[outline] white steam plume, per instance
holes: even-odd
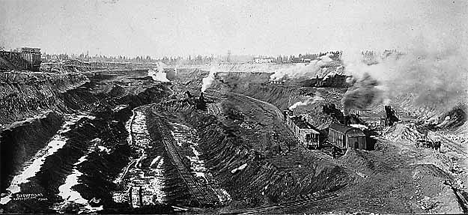
[[[314,77],[320,73],[324,66],[333,65],[334,61],[330,58],[333,54],[328,54],[320,57],[316,60],[311,61],[308,65],[302,64],[296,64],[292,67],[286,68],[282,68],[276,71],[275,72],[275,73],[270,76],[270,80],[272,81],[276,81],[281,80],[285,78],[294,79],[305,77],[310,77],[308,78]]]
[[[303,102],[300,101],[296,103],[289,107],[290,110],[294,110],[296,108],[300,106],[304,106],[308,105],[313,104],[318,101],[324,100],[321,96],[320,92],[318,92],[312,97],[310,97]]]
[[[164,71],[164,67],[163,63],[159,62],[158,61],[157,70],[159,72],[156,72],[156,69],[149,69],[148,72],[148,76],[150,76],[153,80],[163,82],[170,82],[170,80],[168,80],[165,72]]]
[[[158,70],[159,73],[163,73],[164,71],[165,64],[164,66],[162,62],[158,62],[157,64]]]
[[[211,67],[210,72],[208,76],[202,79],[202,85],[201,92],[205,92],[212,84],[215,79],[215,76],[216,72],[214,67]]]

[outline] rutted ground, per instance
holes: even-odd
[[[146,205],[162,204],[166,202],[166,195],[163,189],[165,185],[165,181],[164,177],[165,173],[163,166],[165,162],[164,153],[161,146],[156,145],[151,139],[146,124],[146,119],[145,114],[147,106],[141,106],[141,107],[134,109],[132,117],[129,119],[128,124],[129,135],[127,139],[129,146],[136,152],[135,154],[129,163],[114,182],[115,183],[121,185],[121,191],[113,193],[113,198],[115,202],[121,203],[126,202],[132,206],[137,208]],[[142,196],[141,203],[139,200],[139,193],[140,191]],[[128,199],[130,194],[132,199]]]
[[[15,165],[11,165],[13,173],[2,179],[2,185],[10,186],[9,190],[3,190],[1,208],[7,212],[50,212],[54,211],[67,212],[89,212],[95,210],[118,208],[122,206],[112,200],[111,191],[120,189],[113,182],[121,170],[129,161],[132,152],[126,140],[128,135],[124,124],[131,117],[133,108],[141,105],[159,101],[165,96],[169,95],[167,87],[144,78],[120,73],[104,76],[91,74],[91,81],[82,86],[63,92],[57,99],[60,109],[51,113],[65,116],[62,123],[62,119],[49,114],[46,118],[38,118],[13,126],[9,126],[10,130],[2,131],[2,149],[26,148],[26,155],[17,154],[17,150],[12,150],[10,157],[17,161]],[[28,142],[31,138],[30,134],[39,133],[44,130],[44,126],[52,131],[45,130],[47,136]],[[2,157],[2,165],[8,157]],[[21,159],[30,161],[23,163]],[[52,112],[58,109],[51,108]],[[45,123],[54,123],[51,126]],[[56,135],[50,135],[58,131]]]

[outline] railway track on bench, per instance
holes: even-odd
[[[442,146],[445,147],[446,147],[464,156],[464,157],[468,157],[467,153],[465,148],[459,144],[443,136],[437,136],[440,137],[442,141]]]
[[[189,170],[182,161],[182,157],[175,146],[176,144],[172,138],[168,138],[169,132],[168,134],[168,129],[166,125],[162,124],[162,120],[158,120],[155,122],[163,134],[162,141],[171,159],[171,161],[177,169],[180,176],[188,188],[188,190],[192,197],[201,205],[213,205],[218,203],[219,201],[218,197],[212,192],[206,189],[208,188],[200,184],[196,180]],[[160,119],[162,116],[155,113]]]

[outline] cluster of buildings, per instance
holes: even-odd
[[[367,140],[367,135],[359,128],[355,127],[345,124],[333,123],[329,126],[328,131],[328,136],[322,135],[320,131],[312,126],[306,119],[300,116],[295,116],[291,110],[284,110],[283,113],[283,119],[285,123],[290,129],[303,146],[310,148],[317,149],[322,147],[325,142],[331,145],[342,150],[346,150],[348,148],[362,149],[367,150],[371,150],[372,148]]]
[[[254,63],[271,63],[276,62],[276,59],[272,57],[265,57],[259,56],[261,57],[254,57],[253,60]]]

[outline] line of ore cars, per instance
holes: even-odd
[[[369,137],[369,131],[363,132],[360,128],[348,126],[345,118],[345,124],[332,123],[329,127],[328,132],[328,137],[322,134],[305,120],[300,116],[295,116],[291,110],[283,110],[283,119],[296,136],[305,147],[315,149],[322,148],[325,146],[331,146],[333,149],[333,154],[338,153],[336,150],[343,152],[348,148],[370,150],[374,149],[375,140]],[[428,130],[424,130],[424,138],[417,140],[416,147],[422,147],[431,148],[435,150],[439,150],[441,146],[441,140],[434,140],[428,137]],[[396,117],[391,124],[387,123],[393,114],[388,114],[390,108],[386,107],[387,115],[385,119],[385,125],[390,125],[399,120]],[[327,142],[323,140],[327,137]]]
[[[343,150],[350,148],[370,150],[372,149],[371,144],[368,143],[366,135],[361,129],[354,127],[349,126],[342,124],[334,123],[329,126],[328,139],[328,143],[337,148]],[[291,110],[285,110],[283,113],[283,119],[288,126],[303,145],[309,148],[317,149],[321,147],[324,141],[325,137],[321,135],[322,134],[300,116],[295,116]]]

